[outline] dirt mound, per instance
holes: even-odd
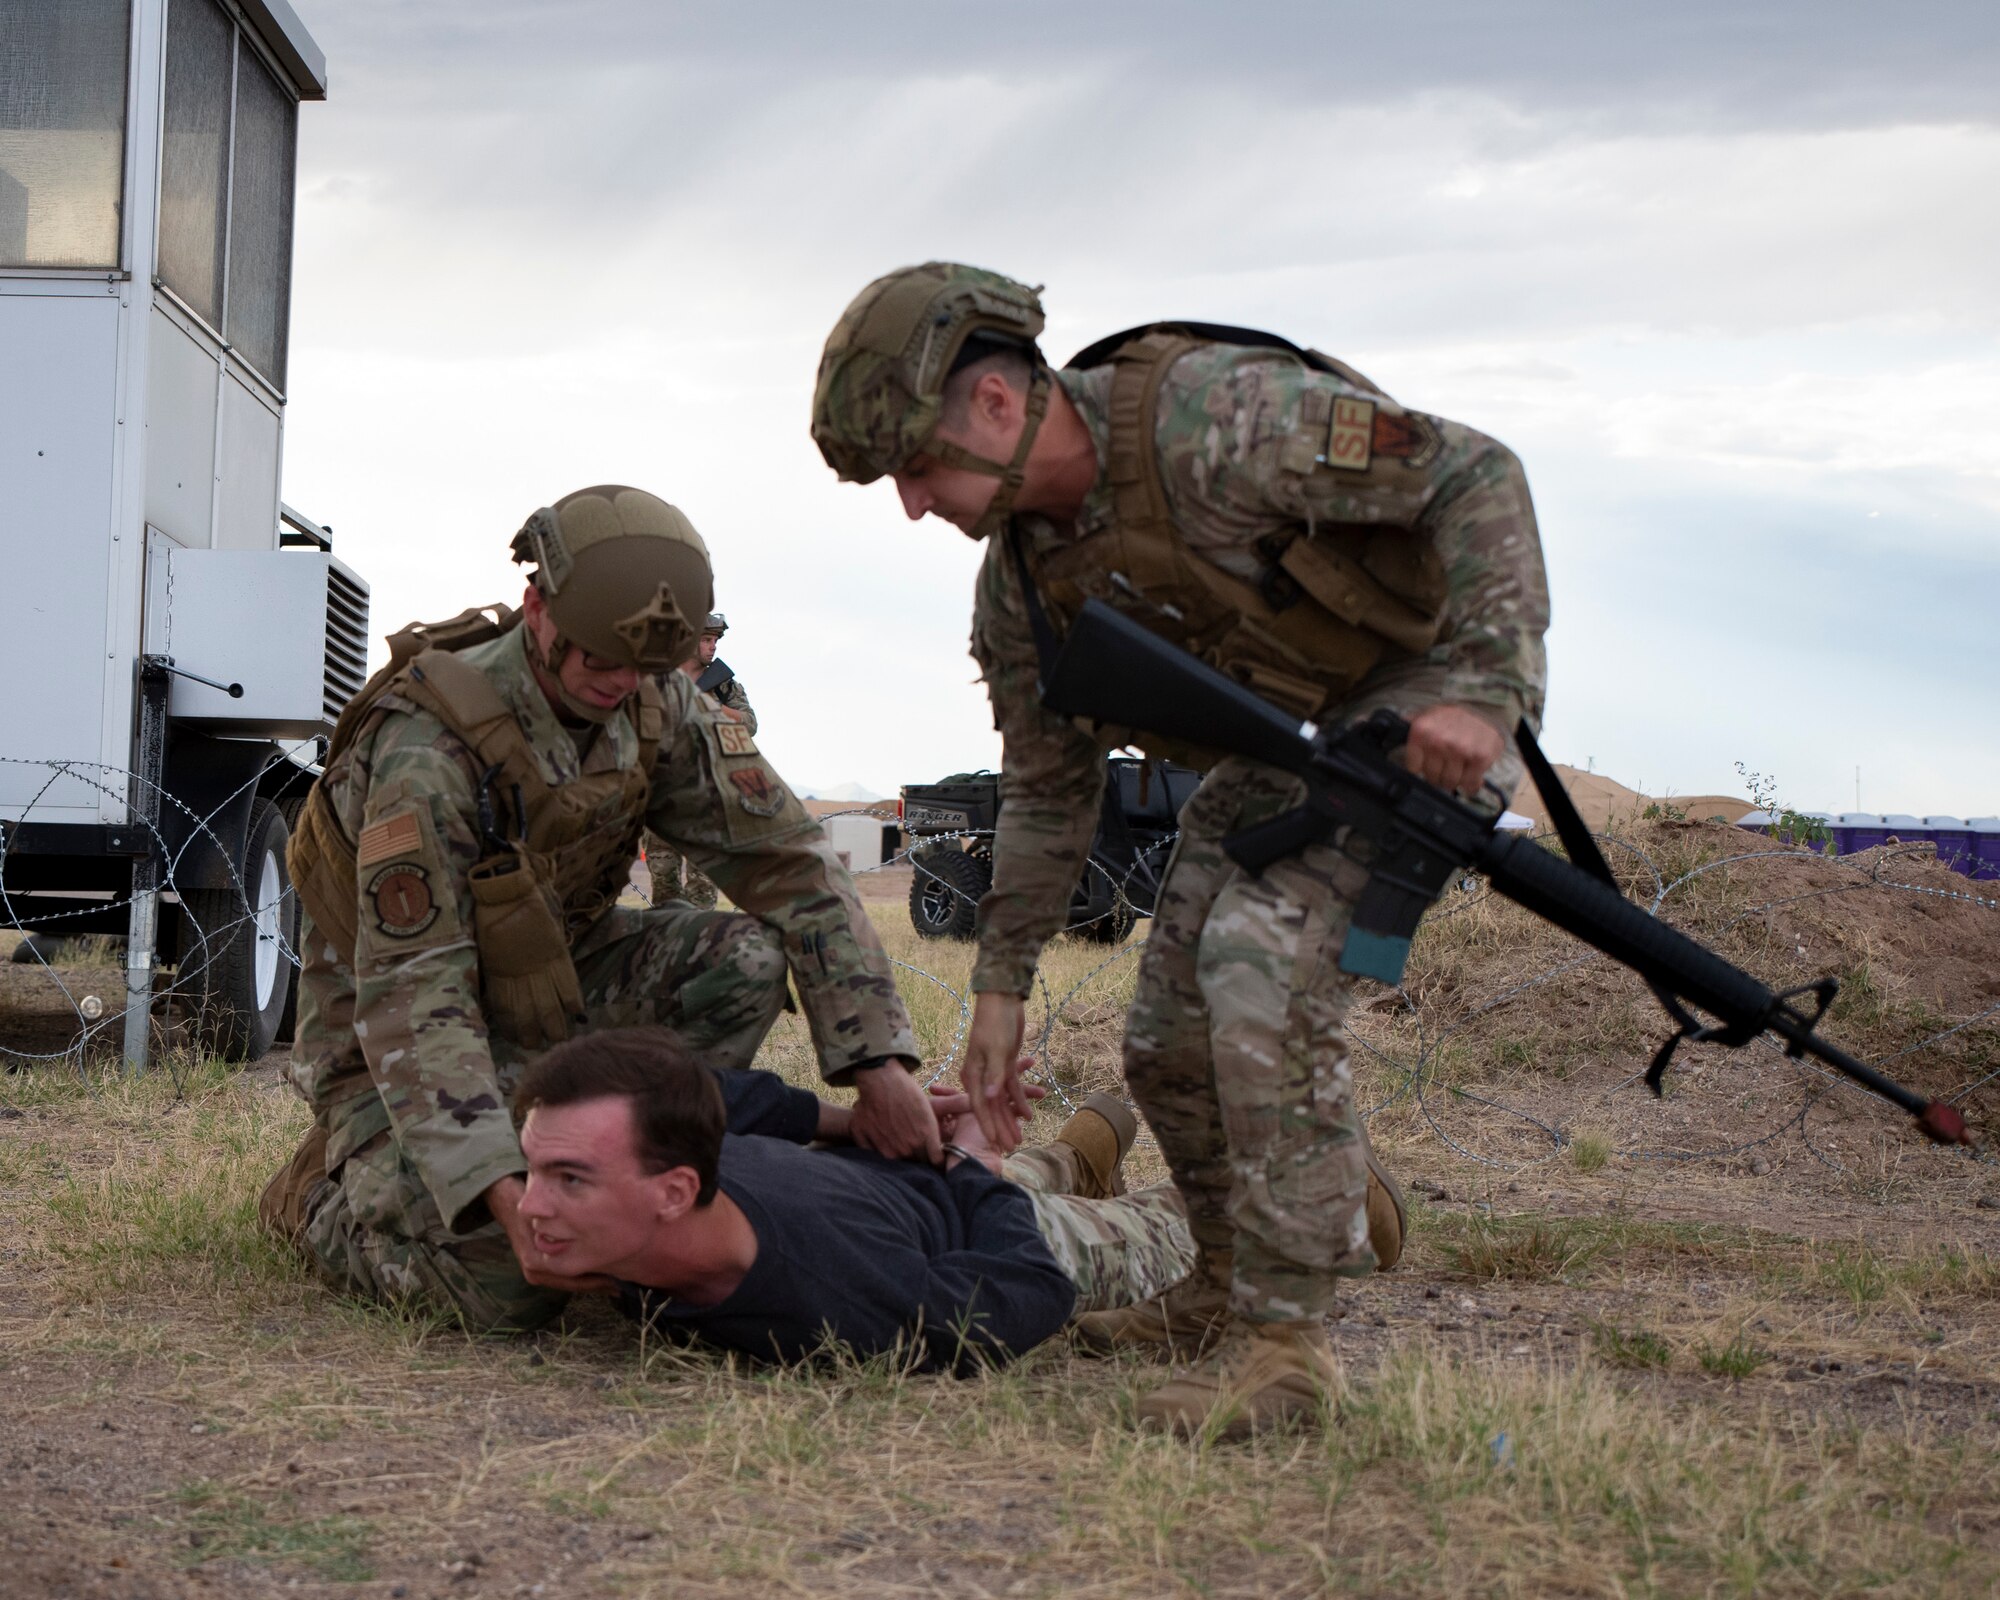
[[[1613,831],[1640,821],[1647,808],[1656,803],[1671,816],[1703,822],[1718,817],[1731,824],[1753,809],[1751,802],[1740,797],[1721,795],[1650,797],[1608,777],[1558,763],[1553,766],[1582,818],[1595,831]],[[1523,784],[1514,797],[1512,809],[1546,831],[1551,820],[1532,782]]]
[[[1641,1077],[1672,1026],[1638,977],[1476,883],[1448,894],[1421,928],[1401,994],[1377,991],[1359,1011],[1353,1031],[1381,1073],[1377,1090],[1412,1105],[1420,1121],[1476,1157],[1507,1165],[1538,1159],[1588,1129],[1626,1153],[1681,1157],[1746,1152],[1795,1128],[1812,1138],[1846,1119],[1864,1119],[1887,1139],[1901,1139],[1900,1118],[1811,1063],[1790,1061],[1766,1042],[1733,1052],[1711,1044],[1680,1051],[1664,1104],[1644,1093]],[[1923,847],[1888,847],[1832,860],[1792,850],[1763,835],[1713,823],[1641,820],[1605,850],[1628,895],[1780,991],[1835,977],[1841,990],[1819,1031],[1830,1041],[1929,1095],[1955,1098],[1977,1127],[2000,1122],[2000,911]]]

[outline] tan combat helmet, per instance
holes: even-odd
[[[934,262],[889,273],[864,288],[838,320],[824,347],[814,398],[812,436],[841,480],[866,484],[900,469],[920,451],[945,464],[1001,478],[1000,488],[971,536],[984,539],[1004,523],[1021,484],[1024,465],[1047,404],[1050,376],[1035,342],[1045,325],[1038,291],[1000,274],[956,263]],[[1026,422],[1011,462],[992,461],[936,437],[945,382],[968,339],[978,335],[1025,348],[1034,365]]]
[[[623,485],[600,485],[576,491],[533,513],[512,542],[513,560],[537,567],[532,578],[559,630],[543,665],[557,675],[570,647],[652,673],[676,667],[694,654],[701,625],[713,602],[712,570],[705,543],[681,511],[650,493]],[[563,694],[564,703],[575,713],[601,721],[609,714]]]

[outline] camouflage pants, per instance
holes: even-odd
[[[1086,1199],[1070,1193],[1074,1170],[1063,1156],[1045,1146],[1021,1150],[1003,1163],[1003,1175],[1029,1192],[1042,1238],[1077,1290],[1075,1314],[1123,1308],[1155,1298],[1187,1276],[1198,1258],[1180,1195],[1168,1183],[1109,1200]]]
[[[386,1130],[357,1150],[308,1197],[303,1243],[324,1278],[336,1289],[382,1300],[423,1299],[453,1310],[475,1331],[526,1330],[549,1321],[562,1309],[566,1295],[530,1286],[522,1276],[504,1232],[493,1222],[463,1234],[451,1234],[423,1183]],[[649,1024],[671,1027],[703,1059],[719,1068],[748,1067],[785,1000],[786,964],[776,936],[752,917],[670,905],[650,910],[614,908],[595,924],[574,953],[589,1023],[584,1031]],[[531,1053],[497,1037],[492,1047],[503,1090],[511,1094]]]
[[[714,909],[720,896],[717,886],[679,852],[657,836],[649,833],[646,837],[646,864],[651,876],[651,901],[657,907],[669,901],[677,900],[704,910]]]
[[[1343,1022],[1352,980],[1337,965],[1366,870],[1328,843],[1311,846],[1251,878],[1223,853],[1225,835],[1290,809],[1303,793],[1299,782],[1274,769],[1232,758],[1217,765],[1187,805],[1142,959],[1124,1047],[1126,1083],[1162,1147],[1203,1255],[1234,1254],[1232,1309],[1251,1319],[1286,1320],[1322,1315],[1331,1308],[1335,1279],[1373,1271],[1365,1213],[1367,1173],[1358,1132]]]
[[[1160,1143],[1205,1257],[1233,1252],[1232,1309],[1252,1320],[1291,1320],[1329,1312],[1337,1279],[1374,1270],[1366,1223],[1366,1175],[1343,1025],[1354,979],[1338,969],[1356,899],[1367,881],[1367,843],[1312,845],[1252,878],[1223,854],[1225,836],[1288,811],[1303,797],[1302,783],[1270,767],[1232,757],[1217,763],[1180,814],[1182,832],[1162,886],[1129,1017],[1123,1056],[1128,1087]],[[1448,669],[1422,659],[1377,669],[1329,718],[1358,721],[1381,706],[1408,717],[1447,699]],[[1523,779],[1519,755],[1509,739],[1475,805],[1495,810]]]

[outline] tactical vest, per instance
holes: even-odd
[[[486,675],[456,654],[520,626],[519,614],[503,606],[470,610],[443,624],[415,624],[389,639],[391,662],[372,677],[339,718],[325,761],[330,772],[370,722],[382,698],[394,693],[432,713],[473,751],[480,766],[479,823],[486,853],[472,871],[475,903],[474,931],[488,1004],[495,998],[488,975],[502,972],[515,979],[542,977],[564,995],[577,991],[571,947],[618,897],[638,848],[664,718],[659,687],[642,677],[636,713],[640,760],[630,769],[586,775],[555,786],[546,782],[525,729]],[[323,779],[310,790],[287,854],[293,885],[316,926],[351,967],[357,935],[358,886],[355,847],[336,818]],[[533,915],[521,916],[519,903],[532,887]],[[489,891],[496,883],[510,886],[498,896]],[[508,914],[487,915],[494,905]]]
[[[1115,605],[1265,697],[1307,718],[1345,697],[1378,662],[1423,654],[1437,641],[1446,589],[1442,561],[1431,544],[1408,528],[1316,521],[1261,539],[1255,549],[1265,566],[1259,581],[1244,580],[1190,550],[1173,524],[1156,452],[1159,389],[1174,363],[1205,343],[1225,343],[1280,350],[1375,397],[1366,405],[1372,455],[1411,457],[1437,444],[1433,424],[1404,412],[1357,372],[1331,358],[1264,333],[1203,323],[1163,323],[1135,329],[1093,344],[1070,362],[1070,371],[1115,363],[1110,393],[1107,475],[1115,512],[1108,528],[1054,550],[1032,555],[1016,535],[1016,553],[1061,631],[1090,597]],[[1325,409],[1301,421],[1332,431],[1332,397],[1308,395]],[[1316,459],[1308,442],[1297,468],[1310,473]]]

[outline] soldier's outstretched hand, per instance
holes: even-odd
[[[1021,1145],[1021,1125],[1032,1116],[1033,1106],[1020,1074],[1031,1061],[1020,1054],[1025,1034],[1025,1002],[1017,996],[997,991],[977,992],[960,1070],[960,1083],[970,1098],[972,1113],[990,1144],[1004,1155]]]
[[[858,1095],[847,1133],[853,1142],[888,1158],[926,1159],[935,1166],[943,1162],[942,1138],[925,1089],[900,1059],[890,1059],[882,1064],[857,1070],[854,1075]]]

